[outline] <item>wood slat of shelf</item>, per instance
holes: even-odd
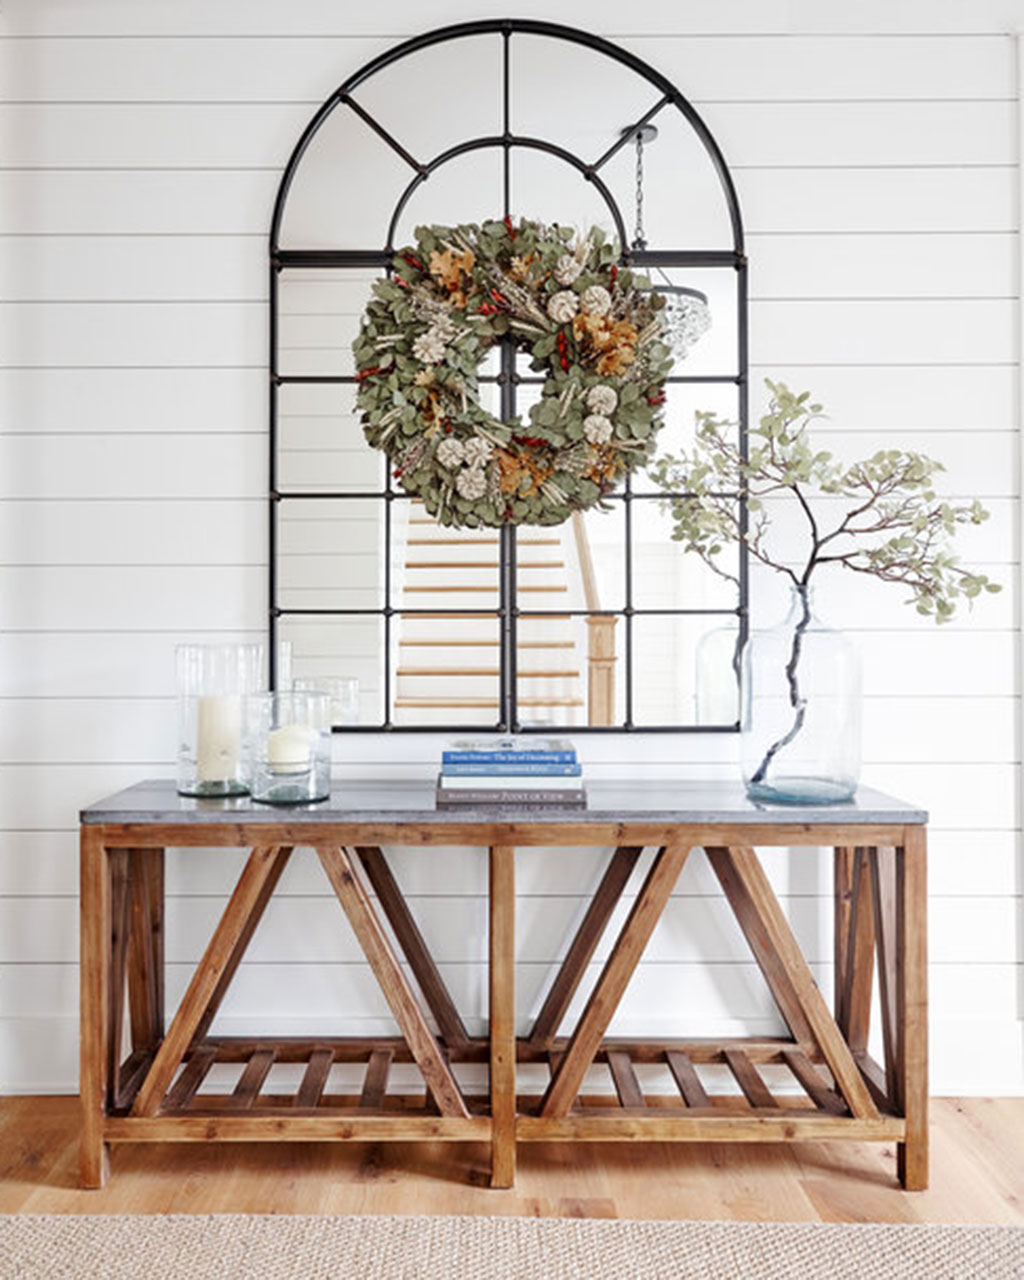
[[[251,1108],[259,1094],[273,1064],[275,1057],[273,1050],[260,1050],[255,1053],[246,1066],[231,1096],[231,1104],[241,1109]]]
[[[665,1055],[670,1069],[686,1105],[692,1108],[703,1108],[712,1106],[710,1100],[700,1080],[693,1062],[688,1054],[679,1050],[669,1050]]]
[[[818,1108],[835,1115],[848,1115],[849,1111],[843,1099],[833,1090],[827,1086],[814,1066],[804,1054],[796,1049],[783,1052],[784,1061],[805,1091]]]
[[[622,1106],[630,1108],[642,1108],[647,1105],[632,1063],[628,1055],[621,1051],[607,1051],[606,1057],[616,1091]]]
[[[332,1049],[318,1048],[311,1053],[301,1082],[294,1100],[294,1108],[311,1109],[317,1107],[327,1083],[334,1057]]]
[[[179,1111],[185,1108],[197,1092],[215,1060],[215,1052],[207,1046],[200,1046],[192,1052],[184,1068],[167,1095],[162,1109],[167,1112]]]
[[[387,1049],[377,1049],[372,1052],[368,1061],[359,1106],[364,1109],[378,1110],[382,1108],[387,1090],[387,1083],[392,1061],[392,1052]]]
[[[774,1109],[779,1105],[750,1060],[740,1049],[725,1049],[723,1056],[733,1075],[751,1106],[758,1109]]]

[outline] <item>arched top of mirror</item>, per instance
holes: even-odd
[[[540,21],[495,19],[450,26],[416,37],[380,55],[346,80],[313,116],[289,159],[276,197],[270,250],[362,251],[383,256],[410,240],[416,225],[478,221],[506,214],[585,228],[597,224],[627,246],[633,240],[637,209],[635,129],[645,122],[657,125],[657,141],[644,148],[643,225],[649,251],[742,255],[743,229],[736,192],[722,154],[699,114],[671,82],[635,55],[587,32]]]

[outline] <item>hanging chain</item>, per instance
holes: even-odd
[[[643,165],[643,151],[644,145],[642,128],[636,131],[636,178],[635,201],[635,226],[633,248],[641,250],[646,249],[646,242],[643,223],[643,205],[644,197],[643,180],[644,176]]]

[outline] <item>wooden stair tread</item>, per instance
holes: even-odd
[[[395,699],[395,706],[401,708],[472,708],[495,709],[499,707],[499,699],[489,697],[443,697],[421,696],[402,696]],[[539,707],[543,706],[580,707],[584,706],[583,698],[565,697],[522,697],[517,700],[519,706]]]
[[[409,620],[436,620],[440,619],[472,621],[483,622],[498,618],[498,613],[484,610],[477,613],[450,611],[428,611],[411,613],[406,611],[400,611],[397,616]],[[550,620],[569,620],[572,615],[563,613],[551,612],[527,614],[531,620],[537,619]]]
[[[494,594],[497,590],[497,586],[485,585],[406,585],[404,589],[406,593],[412,592],[421,593],[460,593],[471,592],[476,593],[485,592]],[[517,589],[521,593],[529,592],[538,593],[563,593],[568,591],[567,585],[524,585],[520,584]]]
[[[499,569],[499,564],[498,560],[488,561],[427,561],[411,560],[405,562],[405,569]],[[565,568],[565,561],[551,560],[549,561],[521,561],[517,563],[517,569],[544,569]]]
[[[406,539],[406,545],[429,546],[465,545],[494,546],[499,545],[499,538],[495,536],[474,537],[470,536],[458,536],[454,537],[438,537],[434,538],[412,537]],[[556,538],[530,537],[521,537],[517,539],[517,546],[560,546],[560,539]]]
[[[411,639],[404,638],[399,641],[400,646],[421,647],[500,647],[500,641],[496,639]],[[518,640],[517,649],[575,649],[575,642],[571,640],[529,641]]]
[[[412,667],[398,668],[397,676],[419,677],[428,676],[496,677],[500,674],[499,667],[476,667],[472,668],[436,666],[434,667]],[[580,674],[579,669],[534,669],[532,670],[518,670],[517,678],[578,678]]]

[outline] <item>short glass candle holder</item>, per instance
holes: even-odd
[[[360,681],[354,677],[329,676],[295,677],[292,687],[295,691],[324,693],[330,696],[330,717],[332,726],[347,726],[359,724]]]
[[[178,646],[176,653],[179,718],[177,789],[183,795],[214,797],[244,795],[250,790],[246,741],[248,736],[247,699],[264,687],[263,646],[256,644],[189,645]]]
[[[255,800],[280,805],[300,804],[328,799],[330,791],[331,736],[330,731],[330,699],[328,694],[308,692],[282,692],[260,695],[250,700],[252,726],[251,749],[252,796]]]

